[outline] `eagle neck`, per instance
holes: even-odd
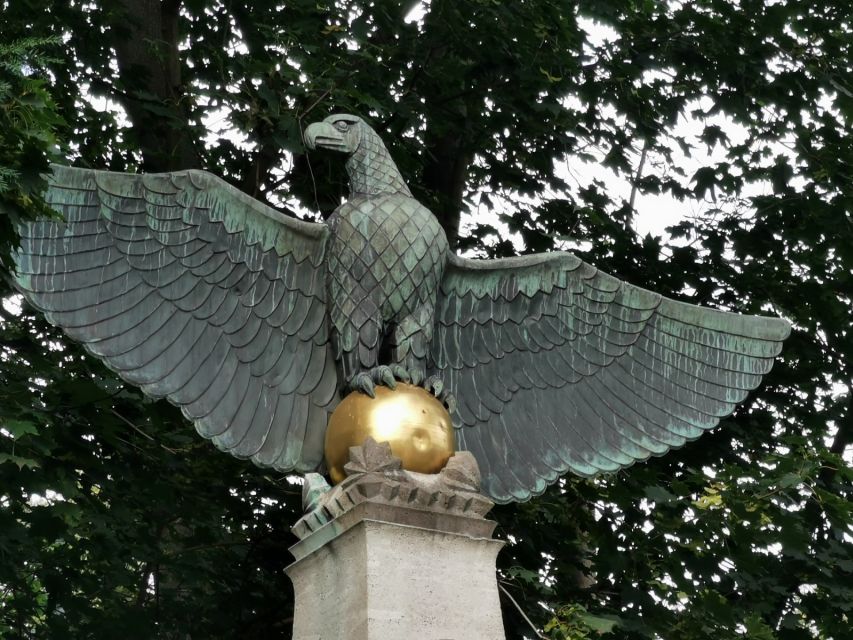
[[[397,167],[379,136],[365,126],[362,130],[362,138],[356,151],[347,161],[346,166],[350,182],[350,191],[352,196],[361,195],[400,194],[411,197],[411,193],[404,181]]]

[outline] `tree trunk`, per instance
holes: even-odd
[[[424,140],[426,150],[424,168],[419,187],[423,190],[420,196],[429,200],[428,205],[446,232],[451,248],[457,245],[464,192],[469,166],[473,159],[469,129],[467,100],[475,101],[482,100],[482,96],[465,92],[461,86],[455,86],[440,78],[430,78],[422,84],[420,93],[425,97],[425,113],[440,114],[439,118],[428,122]],[[429,51],[430,64],[452,55],[452,50],[442,43],[447,41],[449,24],[459,20],[459,14],[451,3],[434,2],[424,20],[424,38],[429,42],[440,43]]]
[[[422,186],[435,194],[433,212],[446,232],[449,243],[453,248],[457,244],[468,166],[474,155],[464,148],[465,139],[456,132],[449,132],[436,135],[431,128],[426,135],[426,146],[430,155],[424,169]]]
[[[115,46],[119,70],[120,90],[117,96],[133,124],[132,135],[143,155],[143,168],[147,173],[199,167],[200,163],[192,132],[188,125],[187,112],[181,80],[181,59],[178,47],[180,0],[117,0],[122,10],[114,19],[111,26],[116,31]]]

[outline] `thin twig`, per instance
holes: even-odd
[[[635,201],[638,188],[638,183],[642,177],[642,173],[646,159],[649,142],[648,143],[648,138],[644,143],[639,163],[634,177],[629,200],[629,206],[632,211],[634,210]]]
[[[301,137],[304,142],[304,136],[303,119],[328,96],[336,89],[337,83],[333,82],[328,89],[323,92],[306,110],[300,113],[297,117]],[[320,208],[318,199],[316,181],[307,148],[305,154],[314,192],[314,198],[318,213],[320,212]],[[345,81],[354,75],[355,70],[351,70],[343,79]]]
[[[192,546],[164,553],[165,556],[172,557],[187,553],[218,548],[221,548],[237,546],[245,546],[253,544],[247,540],[241,540],[239,541],[223,541],[209,544]]]
[[[297,117],[300,122],[306,116],[321,102],[336,88],[336,84],[332,82],[332,85],[325,91],[303,112]]]
[[[322,213],[320,210],[316,181],[311,162],[310,155],[306,144],[305,155],[306,161],[309,173],[311,179],[315,205],[317,212],[322,218]],[[300,135],[304,141],[304,131],[301,116],[298,120],[300,131]]]
[[[144,431],[139,427],[133,423],[128,419],[120,414],[114,409],[110,410],[113,415],[117,417],[143,436],[151,441],[157,440],[152,436]]]
[[[548,640],[537,628],[525,613],[520,606],[504,586],[498,583],[498,586],[502,592],[506,595],[536,635],[536,636],[542,640]]]
[[[158,440],[144,431],[128,419],[120,414],[115,409],[111,409],[111,413],[127,424],[129,426],[143,436],[153,442]],[[158,442],[159,446],[165,450],[173,454],[178,454],[179,452],[163,444]]]

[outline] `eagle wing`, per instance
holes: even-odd
[[[169,398],[194,424],[199,433],[224,451],[281,470],[311,471],[321,465],[326,421],[338,400],[338,379],[328,337],[324,279],[327,226],[288,218],[242,193],[213,175],[196,170],[159,174],[135,175],[55,166],[45,199],[65,220],[42,220],[21,226],[21,246],[16,256],[18,288],[34,306],[123,378],[152,396]]]
[[[451,257],[440,289],[432,351],[434,367],[459,403],[454,418],[459,448],[472,451],[482,468],[484,490],[498,502],[522,501],[538,494],[568,470],[584,477],[617,470],[695,439],[732,412],[769,370],[791,328],[783,319],[737,315],[678,302],[611,277],[566,252],[484,261]]]

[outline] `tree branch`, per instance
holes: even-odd
[[[498,585],[503,594],[508,598],[515,607],[537,637],[543,640],[547,640],[546,636],[542,634],[529,618],[517,602],[504,586],[499,581]]]
[[[638,189],[638,184],[642,176],[644,165],[646,160],[649,143],[648,139],[646,139],[642,149],[639,163],[634,177],[632,181],[632,186],[629,199],[629,207],[633,212],[635,208],[635,200]]]

